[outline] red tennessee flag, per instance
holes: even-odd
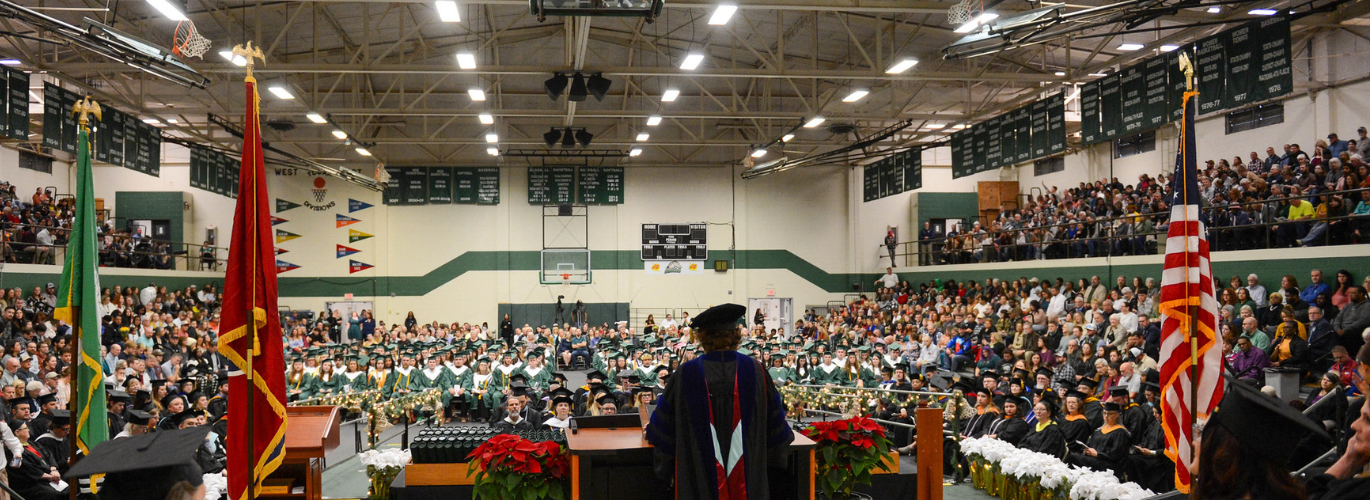
[[[250,75],[246,80],[247,106],[239,188],[223,294],[219,343],[220,351],[235,366],[229,377],[229,434],[234,438],[227,443],[228,500],[246,500],[249,486],[259,493],[261,481],[280,465],[284,457],[283,441],[287,426],[282,334],[277,308],[277,268],[259,125],[259,100],[255,80]]]

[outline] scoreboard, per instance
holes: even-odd
[[[661,224],[642,224],[642,236],[641,259],[647,261],[706,260],[708,255],[707,244],[707,223],[663,223]]]

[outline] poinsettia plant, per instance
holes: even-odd
[[[871,484],[871,472],[876,469],[889,472],[889,468],[884,459],[889,453],[890,443],[883,427],[872,419],[863,416],[828,422],[813,422],[801,432],[816,442],[816,481],[824,497],[833,500],[849,498],[857,486]]]
[[[474,493],[477,498],[488,500],[511,500],[544,499],[563,500],[569,498],[569,456],[558,443],[548,441],[537,443],[513,434],[502,434],[491,438],[466,457],[473,464],[466,475],[475,475]]]

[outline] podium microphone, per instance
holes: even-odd
[[[576,419],[572,418],[569,424],[569,427],[572,434],[578,434],[578,424]]]

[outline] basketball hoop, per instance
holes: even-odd
[[[560,275],[562,282],[562,284],[566,284],[570,281],[571,274],[567,273],[560,274]]]
[[[976,0],[962,0],[950,7],[948,11],[948,23],[953,26],[960,26],[971,21],[978,12],[972,12],[972,6],[979,7],[979,11],[983,11],[983,4]]]
[[[172,51],[175,55],[185,58],[193,57],[202,58],[202,56],[211,46],[212,42],[199,34],[195,27],[193,22],[187,19],[178,23],[173,39]]]

